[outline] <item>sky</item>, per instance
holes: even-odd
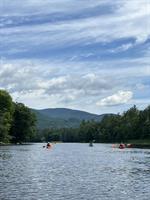
[[[107,113],[121,113],[136,104],[139,109],[143,109],[150,104],[150,0],[48,0],[0,0],[0,89],[6,89],[12,96],[14,101],[23,103],[30,107],[38,109],[49,108],[68,108],[82,110],[98,114]]]

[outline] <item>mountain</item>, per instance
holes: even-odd
[[[50,128],[71,128],[79,127],[80,124],[82,120],[92,120],[99,121],[105,116],[103,115],[98,115],[82,111],[63,108],[50,108],[48,109],[44,109],[40,110],[32,109],[32,112],[35,113],[35,114],[37,118],[37,126],[39,129]]]

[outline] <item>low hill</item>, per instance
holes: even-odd
[[[37,118],[37,126],[39,129],[50,128],[71,128],[79,127],[80,124],[82,120],[91,120],[100,121],[103,117],[105,115],[98,115],[82,111],[63,108],[48,108],[50,109],[46,109],[38,110],[32,109],[32,110],[35,114]]]

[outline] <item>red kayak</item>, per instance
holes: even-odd
[[[122,142],[119,146],[119,149],[124,149],[126,147],[124,143],[123,145]]]

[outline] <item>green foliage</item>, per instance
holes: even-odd
[[[14,142],[18,142],[31,141],[35,136],[35,123],[36,121],[35,116],[31,111],[31,110],[22,104],[20,103],[13,103],[12,99],[8,92],[4,91],[5,90],[0,90],[0,142],[2,142],[7,143],[11,141]]]
[[[34,136],[35,130],[35,124],[36,120],[35,116],[28,107],[21,103],[16,103],[15,105],[14,120],[12,125],[11,132],[13,138],[13,142],[20,142],[18,143],[30,141]]]
[[[47,141],[60,140],[63,142],[89,142],[93,140],[96,142],[110,142],[108,143],[117,142],[125,142],[137,139],[143,139],[149,140],[150,138],[150,106],[145,109],[146,110],[140,111],[135,107],[137,106],[134,106],[125,112],[121,115],[117,114],[118,115],[108,115],[103,118],[100,122],[92,121],[87,121],[83,120],[81,123],[79,128],[71,128],[67,129],[67,128],[57,130],[53,129],[44,129],[41,135],[41,136],[45,138],[43,140]]]
[[[0,90],[0,141],[5,142],[9,142],[10,138],[9,132],[11,127],[12,120],[13,120],[14,104],[13,104],[11,96],[5,91],[4,90]]]
[[[93,114],[87,112],[76,110],[66,109],[62,108],[59,108],[55,109],[49,109],[37,110],[33,109],[31,110],[35,113],[37,120],[37,128],[42,130],[43,129],[48,129],[46,128],[53,129],[72,128],[78,128],[83,119],[84,120],[88,121],[91,120],[100,121],[103,117],[103,115],[99,115]]]
[[[8,92],[4,91],[5,90],[0,90],[0,111],[4,113],[5,112],[10,112],[12,114],[14,109],[12,99]]]

